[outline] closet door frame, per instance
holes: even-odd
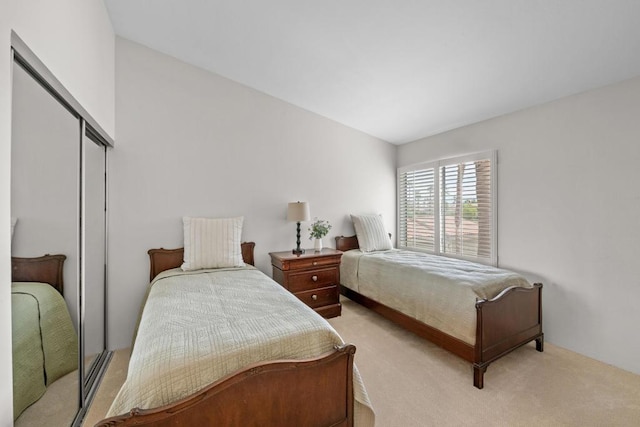
[[[80,224],[79,252],[80,256],[80,271],[78,277],[80,277],[78,306],[80,314],[79,351],[80,360],[78,365],[81,380],[80,385],[80,395],[84,405],[88,406],[87,402],[91,402],[97,389],[97,382],[102,376],[113,353],[107,351],[107,321],[106,317],[107,297],[107,278],[108,216],[107,176],[108,172],[107,164],[108,151],[106,146],[92,138],[86,131],[87,122],[81,118],[80,157],[80,196],[81,202],[79,206]],[[103,257],[101,267],[101,273],[103,284],[102,300],[103,304],[103,339],[102,346],[103,350],[91,363],[90,369],[87,373],[85,358],[85,344],[87,340],[85,336],[86,305],[86,275],[87,271],[86,264],[86,245],[87,229],[86,222],[87,218],[86,209],[87,179],[85,179],[87,171],[86,144],[95,144],[103,150],[104,155],[102,161],[102,190],[104,194],[103,204],[104,214],[103,230],[104,235],[103,244]]]
[[[12,66],[18,65],[23,69],[55,99],[79,121],[80,130],[79,147],[79,195],[77,208],[80,220],[78,224],[79,236],[77,244],[79,260],[77,270],[77,282],[73,285],[77,286],[78,304],[77,312],[78,326],[79,355],[78,366],[78,411],[71,426],[80,426],[97,388],[100,378],[104,373],[112,354],[107,348],[107,300],[106,296],[108,284],[106,274],[108,238],[108,226],[107,180],[108,166],[107,157],[108,149],[114,147],[114,141],[39,59],[14,31],[11,31],[11,44]],[[85,143],[93,142],[105,148],[105,187],[104,290],[103,300],[104,306],[104,340],[103,351],[99,354],[90,371],[85,376],[84,350],[84,272],[84,205],[83,201],[84,189],[84,149],[85,139],[90,139]]]

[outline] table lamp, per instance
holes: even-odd
[[[307,202],[296,202],[292,202],[288,204],[287,217],[288,222],[297,222],[297,244],[296,248],[292,250],[292,253],[298,255],[302,254],[306,251],[300,247],[300,223],[303,221],[310,221],[310,215],[309,206]]]

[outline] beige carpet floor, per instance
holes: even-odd
[[[60,378],[48,386],[43,396],[25,410],[14,422],[14,427],[29,427],[52,426],[59,427],[70,426],[76,416],[79,403],[78,392],[78,371],[76,370]],[[85,362],[85,366],[90,367],[96,355],[86,356]],[[128,352],[124,351],[124,371],[126,376],[126,369],[128,361]],[[124,380],[119,380],[118,389]]]
[[[115,397],[126,378],[130,352],[130,348],[118,350],[114,352],[108,367],[104,375],[97,391],[83,421],[83,426],[94,426],[96,423],[104,418]]]
[[[472,369],[470,364],[422,339],[398,327],[350,300],[343,299],[343,316],[329,320],[346,342],[354,343],[357,348],[355,359],[376,412],[377,427],[449,426],[640,426],[640,375],[636,375],[547,343],[543,353],[537,352],[533,344],[522,347],[489,367],[485,376],[485,388],[479,391],[472,384]],[[103,417],[126,375],[128,349],[116,352],[85,421],[84,426],[92,426]]]
[[[26,409],[14,422],[14,427],[62,426],[69,426],[75,418],[79,402],[78,393],[78,371],[76,370],[62,377],[48,386],[44,395],[37,401]]]

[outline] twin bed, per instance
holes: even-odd
[[[78,340],[66,304],[62,296],[63,288],[62,270],[66,255],[46,255],[38,258],[12,258],[12,283],[11,287],[13,372],[14,420],[29,406],[39,400],[46,391],[47,386],[68,373],[78,369]]]
[[[373,426],[374,416],[366,392],[353,362],[355,347],[345,343],[325,320],[287,291],[253,266],[253,243],[242,243],[242,251],[245,267],[217,268],[182,271],[183,250],[149,250],[152,279],[137,330],[126,380],[107,414],[110,418],[99,422],[99,426],[134,425],[315,426]]]
[[[376,251],[361,251],[357,236],[345,237],[336,237],[336,248],[344,252],[341,265],[341,293],[355,301],[466,360],[473,363],[473,385],[481,389],[484,385],[484,374],[491,363],[517,348],[535,340],[537,351],[543,351],[541,283],[531,285],[522,276],[510,271],[461,260],[411,251],[392,249]]]

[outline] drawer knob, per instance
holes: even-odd
[[[315,282],[317,282],[318,278],[318,277],[317,275],[313,275],[312,277],[312,281]]]
[[[313,294],[311,297],[313,301],[314,299],[314,301],[318,299],[316,298],[318,298],[316,294]]]
[[[314,266],[317,265],[317,261],[313,261],[313,264]]]

